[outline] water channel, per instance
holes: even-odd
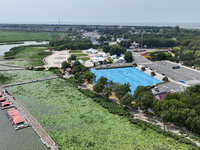
[[[50,42],[46,41],[39,42],[33,41],[21,41],[25,43],[21,44],[16,44],[4,45],[0,45],[0,56],[5,54],[4,53],[4,52],[8,52],[11,48],[19,46],[32,45],[49,44],[48,43]]]
[[[31,127],[24,128],[19,130],[15,131],[10,120],[8,118],[5,113],[7,109],[3,110],[0,109],[0,150],[44,150],[48,149],[46,147],[41,141],[39,137]],[[10,48],[18,46],[27,45],[31,45],[48,44],[48,42],[42,41],[44,42],[29,41],[25,41],[24,44],[20,44],[4,45],[0,45],[0,55],[3,55],[5,51],[6,52],[10,50]],[[0,92],[2,90],[1,88]]]

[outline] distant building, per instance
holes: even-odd
[[[139,47],[139,43],[136,43],[134,40],[133,44],[132,42],[130,48],[138,48]]]

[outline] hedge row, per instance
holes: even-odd
[[[35,71],[42,71],[46,68],[44,67],[38,67],[40,68],[36,68]]]
[[[87,97],[94,98],[96,97],[96,94],[91,91],[92,90],[87,89],[83,89],[79,88],[78,90],[87,96]]]

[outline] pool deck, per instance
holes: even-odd
[[[51,138],[40,125],[32,116],[19,102],[12,97],[12,95],[6,95],[5,90],[1,84],[0,85],[0,91],[3,91],[5,96],[6,96],[8,100],[9,99],[13,104],[21,113],[28,121],[28,122],[36,133],[37,133],[40,138],[41,142],[43,142],[46,146],[52,150],[56,150],[59,148],[57,148],[55,143]]]

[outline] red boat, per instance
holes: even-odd
[[[28,126],[29,126],[27,121],[25,119],[19,112],[19,111],[14,108],[12,108],[8,110],[7,111],[6,113],[12,122],[12,123],[14,126],[15,130]]]
[[[1,109],[4,109],[9,108],[14,106],[12,103],[8,101],[5,101],[1,103]]]
[[[4,97],[0,97],[0,102],[2,102],[6,100],[6,98]]]

